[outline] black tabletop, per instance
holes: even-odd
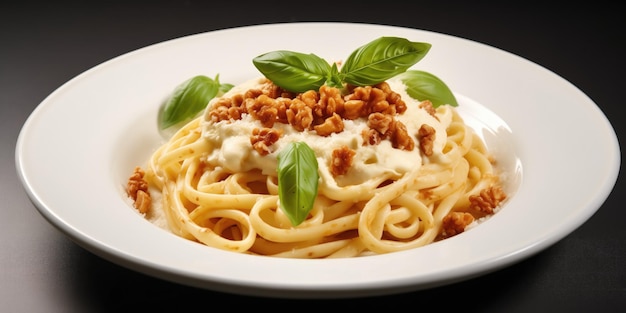
[[[15,168],[15,147],[17,136],[26,118],[47,95],[78,74],[114,57],[162,41],[224,28],[282,22],[334,21],[393,25],[439,32],[480,42],[511,52],[543,66],[576,85],[596,103],[608,118],[619,137],[625,136],[623,107],[626,65],[622,46],[626,38],[623,12],[618,7],[588,3],[558,7],[483,4],[466,2],[448,3],[441,1],[332,1],[328,2],[262,1],[254,2],[185,0],[136,3],[108,1],[59,2],[55,3],[4,1],[0,8],[0,312],[106,312],[135,307],[148,311],[172,307],[181,312],[188,310],[246,307],[294,310],[309,308],[325,310],[340,306],[357,309],[373,306],[419,312],[428,308],[449,311],[472,312],[561,312],[568,311],[622,312],[626,306],[626,215],[623,175],[619,177],[613,192],[595,214],[584,224],[562,240],[538,254],[504,269],[465,281],[433,289],[376,297],[327,300],[306,300],[252,297],[218,292],[181,285],[132,271],[94,255],[73,242],[45,220],[31,203],[18,179]]]

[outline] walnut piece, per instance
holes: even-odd
[[[351,149],[346,146],[342,146],[342,147],[333,151],[332,154],[330,170],[333,176],[337,176],[342,175],[347,173],[348,169],[352,166],[353,158],[356,153],[355,151]]]
[[[506,199],[506,195],[502,189],[498,186],[492,186],[481,191],[478,195],[474,195],[469,197],[470,204],[470,208],[487,214],[493,214],[495,209],[502,201]]]
[[[420,148],[423,154],[430,157],[433,153],[433,144],[436,137],[436,130],[429,125],[423,124],[418,131],[418,135]]]
[[[470,213],[464,212],[451,212],[443,218],[442,222],[442,226],[443,234],[447,237],[451,237],[464,232],[465,228],[474,221],[474,217]]]
[[[261,155],[266,155],[271,153],[270,146],[275,143],[279,139],[282,134],[280,131],[272,128],[264,128],[260,129],[256,128],[252,130],[252,135],[250,141],[254,149]]]
[[[438,117],[436,115],[436,111],[431,101],[429,100],[425,100],[421,102],[420,103],[418,106],[423,109],[432,116],[436,118],[438,121]]]
[[[314,126],[314,129],[318,135],[323,136],[328,136],[334,133],[339,133],[343,131],[344,127],[343,120],[338,114],[334,113],[333,115],[329,117],[321,124]]]
[[[141,213],[146,213],[150,210],[151,206],[151,197],[148,191],[148,183],[144,178],[145,172],[139,167],[135,167],[133,174],[129,178],[127,182],[126,191],[129,196],[133,201],[134,207]]]

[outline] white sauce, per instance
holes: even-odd
[[[285,124],[275,123],[273,127],[283,129],[283,136],[270,148],[275,151],[263,157],[253,149],[250,143],[250,137],[254,128],[261,128],[261,123],[245,113],[241,120],[213,122],[208,117],[208,113],[216,99],[209,103],[203,123],[203,136],[215,148],[206,160],[212,165],[233,172],[238,172],[261,169],[264,174],[275,175],[277,165],[276,156],[288,142],[304,141],[312,148],[317,157],[321,176],[323,180],[333,179],[328,167],[332,155],[332,151],[345,145],[356,151],[353,161],[353,166],[346,175],[339,177],[332,183],[341,186],[356,185],[385,174],[390,174],[394,177],[399,177],[423,163],[418,146],[419,142],[415,136],[422,124],[427,124],[436,129],[436,135],[433,149],[434,153],[431,158],[439,157],[446,142],[446,129],[451,119],[451,111],[443,109],[437,110],[438,120],[419,107],[419,101],[412,99],[405,91],[406,87],[398,78],[387,81],[393,91],[399,94],[406,103],[407,109],[404,114],[394,116],[405,125],[409,134],[413,135],[416,146],[411,152],[393,148],[387,139],[376,145],[363,145],[362,131],[366,126],[366,119],[344,120],[344,131],[325,137],[317,135],[314,131],[300,132]],[[229,97],[260,85],[260,79],[254,79],[231,89],[224,97]]]

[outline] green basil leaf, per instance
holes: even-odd
[[[430,100],[435,108],[444,104],[448,104],[452,106],[459,106],[456,98],[449,87],[440,79],[434,75],[427,72],[415,70],[411,70],[404,73],[399,76],[401,80],[407,87],[407,94],[418,101]]]
[[[329,77],[326,83],[328,86],[338,88],[340,89],[344,87],[342,79],[339,73],[339,71],[336,63],[333,63],[329,76]]]
[[[278,155],[278,183],[280,207],[289,219],[293,226],[301,224],[307,217],[313,206],[317,194],[319,174],[318,173],[318,164],[313,150],[305,142],[292,142],[285,147]]]
[[[404,38],[392,37],[381,37],[359,48],[352,53],[345,62],[341,69],[341,74],[344,82],[359,86],[375,85],[404,72],[423,58],[431,48],[431,44],[420,42],[412,42]]]
[[[214,79],[215,83],[218,84],[218,92],[216,96],[221,96],[227,92],[234,87],[234,85],[229,83],[221,83],[219,79],[219,75],[218,73]]]
[[[158,123],[160,129],[163,130],[175,125],[191,119],[206,107],[209,101],[217,95],[220,87],[219,82],[203,75],[198,75],[187,80],[176,87],[173,93],[166,103],[160,109]]]
[[[304,92],[311,89],[316,90],[324,84],[331,72],[331,68],[327,61],[313,54],[305,54],[291,51],[279,50],[260,55],[253,59],[253,63],[258,70],[267,78],[280,87],[289,91],[296,92]]]
[[[226,83],[222,83],[224,84],[219,84],[218,94],[217,96],[223,95],[223,94],[227,92],[235,86],[232,84]]]

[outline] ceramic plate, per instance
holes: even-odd
[[[38,211],[52,224],[83,247],[110,261],[140,272],[174,282],[213,290],[260,296],[311,298],[332,298],[389,294],[450,284],[503,268],[539,252],[568,235],[594,214],[608,196],[616,181],[620,160],[619,147],[613,128],[594,102],[575,86],[547,69],[515,55],[477,42],[428,31],[388,26],[344,23],[292,23],[251,26],[203,33],[155,44],[123,55],[94,67],[59,87],[37,107],[25,123],[17,141],[16,164],[21,181]],[[347,259],[315,260],[283,259],[240,254],[213,249],[178,237],[146,221],[131,208],[125,198],[123,187],[134,166],[143,164],[161,141],[156,125],[157,108],[178,84],[195,75],[220,76],[220,81],[236,84],[261,75],[252,64],[253,57],[266,52],[283,49],[315,54],[327,60],[343,60],[357,47],[382,36],[396,36],[432,44],[431,50],[414,68],[433,73],[446,82],[458,97],[460,113],[486,142],[498,159],[505,174],[506,189],[510,196],[502,210],[479,226],[455,237],[410,251]]]

